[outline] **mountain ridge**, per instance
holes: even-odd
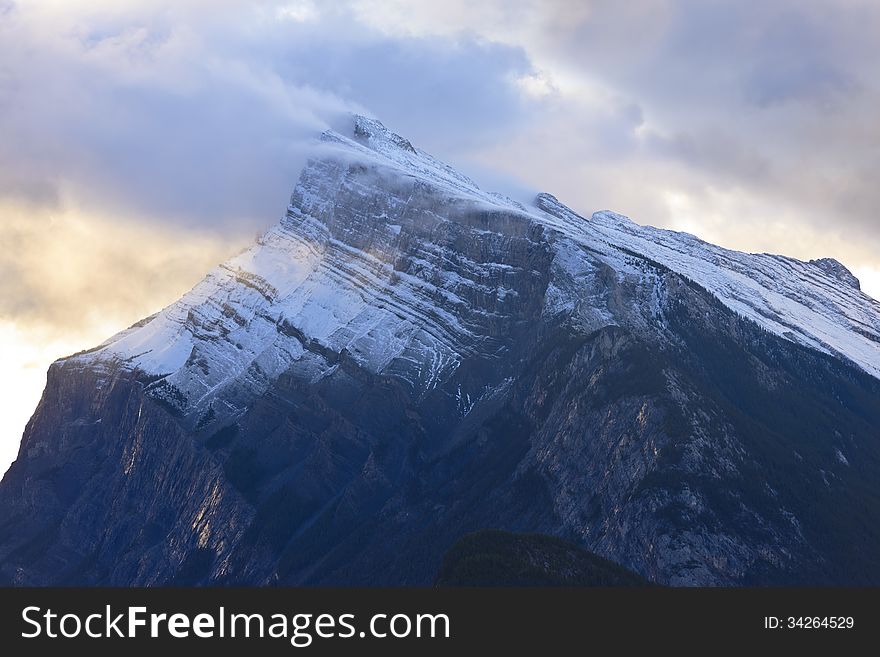
[[[283,218],[248,249],[216,268],[180,300],[92,349],[53,363],[42,400],[25,432],[18,458],[0,484],[0,580],[12,583],[193,584],[427,584],[445,551],[460,535],[487,527],[563,537],[660,583],[683,585],[880,582],[878,554],[880,448],[875,429],[880,423],[880,305],[849,284],[840,266],[724,250],[685,234],[641,226],[609,210],[583,217],[545,193],[529,206],[486,191],[372,119],[354,117],[349,132],[326,131],[300,177]]]
[[[639,226],[624,216],[608,211],[594,213],[588,220],[546,193],[538,194],[533,210],[503,196],[480,190],[473,181],[412,146],[409,141],[390,131],[377,121],[355,116],[352,140],[330,130],[322,134],[321,143],[345,147],[351,160],[380,158],[381,165],[442,187],[444,192],[460,194],[474,201],[489,204],[515,216],[521,213],[523,222],[538,221],[547,228],[560,229],[565,237],[578,240],[589,249],[601,245],[624,251],[636,247],[640,256],[647,256],[702,285],[733,310],[784,337],[816,349],[846,358],[875,376],[880,376],[880,304],[860,292],[857,281],[842,264],[827,258],[807,263],[790,258],[768,254],[743,254],[711,245],[687,234]],[[239,282],[260,292],[261,278],[257,272],[248,272],[240,258],[233,258],[231,275],[241,275]],[[308,191],[301,191],[302,197],[291,202],[286,219],[310,220],[300,209],[311,202]],[[151,374],[162,374],[161,367],[144,358],[138,365]],[[282,227],[275,225],[257,244],[266,244],[277,238]],[[853,282],[856,296],[834,288],[836,281]],[[857,303],[867,304],[870,313],[862,312]],[[167,368],[172,370],[180,367],[179,358]],[[127,355],[139,356],[133,347]],[[112,337],[104,346],[119,340]],[[391,232],[400,228],[390,223]],[[491,230],[504,230],[495,224]],[[308,167],[321,166],[312,161]],[[594,235],[584,236],[591,229]]]

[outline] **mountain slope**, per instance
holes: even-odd
[[[443,564],[435,582],[436,586],[644,586],[649,585],[644,579],[612,562],[603,559],[573,544],[548,536],[532,534],[513,534],[499,531],[485,530],[462,537],[444,556]]]
[[[561,535],[664,584],[878,583],[880,443],[880,307],[840,263],[737,253],[701,242],[690,235],[643,227],[609,211],[583,218],[544,193],[529,207],[488,192],[370,119],[356,117],[349,133],[327,132],[296,185],[285,217],[248,250],[221,266],[177,302],[90,351],[53,363],[44,396],[23,437],[20,456],[0,485],[0,577],[16,583],[429,583],[446,548],[464,533],[488,526]]]

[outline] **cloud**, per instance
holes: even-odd
[[[75,204],[86,210],[106,211],[190,226],[268,225],[279,215],[306,156],[308,141],[343,111],[375,112],[402,129],[426,134],[426,145],[474,143],[492,138],[517,116],[519,95],[508,78],[531,71],[519,48],[465,40],[452,44],[433,38],[391,40],[356,23],[344,11],[319,12],[315,4],[299,2],[251,7],[246,3],[199,4],[143,3],[96,13],[27,5],[0,16],[0,107],[0,194],[19,196],[37,202]]]
[[[47,368],[53,360],[98,344],[119,330],[173,302],[208,271],[254,237],[250,235],[215,236],[149,220],[120,222],[111,216],[86,215],[56,207],[42,207],[31,202],[0,200],[0,362],[4,363],[0,383],[0,471],[4,470],[15,456],[22,431],[45,386]]]
[[[242,234],[219,237],[169,226],[119,223],[112,218],[78,214],[74,211],[37,208],[31,204],[0,202],[3,226],[0,235],[0,323],[12,324],[36,337],[54,340],[86,335],[91,339],[103,340],[116,331],[172,302],[216,265],[253,239],[253,235]]]
[[[870,63],[880,58],[880,6],[867,0],[837,2],[782,0],[757,5],[726,0],[646,0],[626,3],[504,2],[432,4],[429,10],[402,0],[391,4],[366,0],[357,3],[363,19],[391,35],[438,36],[452,40],[471,36],[521,48],[536,71],[551,84],[520,83],[532,103],[533,113],[509,136],[469,154],[487,168],[499,168],[556,193],[586,213],[603,206],[617,209],[644,223],[673,227],[686,223],[700,236],[746,250],[764,249],[804,258],[832,255],[860,269],[878,266],[880,188],[875,183],[880,157],[880,126],[875,117],[880,100],[880,75]],[[668,199],[687,199],[687,221],[677,214],[684,206]]]
[[[0,18],[0,60],[5,64],[0,79],[0,135],[0,192],[36,201],[73,204],[90,211],[112,211],[123,217],[133,216],[186,225],[268,223],[283,210],[285,197],[303,161],[302,143],[320,129],[329,113],[346,111],[351,106],[328,93],[320,93],[305,85],[289,84],[243,51],[225,50],[218,34],[199,34],[189,24],[169,18],[148,20],[138,12],[109,21],[85,24],[53,14],[54,22],[20,8]]]
[[[304,157],[304,142],[338,113],[352,109],[375,114],[416,143],[466,168],[501,169],[525,182],[563,193],[554,182],[569,180],[574,171],[589,170],[594,178],[579,185],[562,183],[584,211],[609,205],[649,223],[668,224],[667,192],[708,199],[707,188],[751,195],[754,207],[783,207],[809,230],[851,231],[858,241],[880,247],[876,215],[880,192],[874,183],[880,127],[873,116],[880,97],[880,78],[866,62],[876,60],[880,7],[866,0],[798,2],[783,0],[752,7],[735,1],[645,0],[630,3],[542,1],[421,3],[404,0],[355,0],[331,4],[310,2],[197,2],[100,3],[86,8],[69,3],[37,2],[7,10],[0,20],[0,136],[0,194],[165,222],[220,231],[268,224],[278,215]],[[636,172],[650,173],[652,179],[634,193],[624,182]],[[735,218],[753,234],[763,218]]]
[[[353,0],[331,4],[300,0],[253,4],[235,1],[69,3],[45,0],[17,5],[5,3],[0,24],[0,199],[114,219],[132,225],[172,226],[222,237],[265,226],[278,216],[305,157],[307,140],[345,110],[372,112],[414,142],[494,184],[523,193],[537,187],[557,193],[584,212],[610,206],[648,224],[681,225],[673,199],[687,199],[688,223],[707,216],[695,232],[743,249],[764,242],[755,237],[781,221],[810,240],[781,240],[775,250],[805,257],[820,256],[834,234],[838,257],[858,267],[876,267],[880,238],[877,222],[880,127],[874,113],[880,98],[880,76],[866,63],[877,59],[880,7],[866,0],[831,2],[783,0],[752,7],[732,0],[645,0],[630,3],[543,1],[421,3],[408,0]],[[720,198],[743,200],[722,206],[739,209],[722,231],[715,202]]]

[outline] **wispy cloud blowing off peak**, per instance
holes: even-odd
[[[409,116],[436,131],[437,141],[465,146],[483,141],[516,112],[516,92],[507,81],[511,71],[528,69],[524,54],[514,48],[473,41],[452,47],[440,38],[390,39],[356,22],[347,12],[334,11],[325,16],[303,3],[251,6],[247,3],[136,3],[120,9],[109,3],[101,9],[39,2],[30,6],[7,4],[0,20],[0,101],[5,110],[0,121],[0,196],[23,197],[39,205],[65,203],[92,210],[187,225],[264,225],[277,217],[304,158],[305,143],[341,111],[386,112]]]

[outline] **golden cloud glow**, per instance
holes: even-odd
[[[55,359],[98,344],[111,335],[172,302],[204,276],[213,267],[250,241],[250,236],[224,240],[208,234],[82,215],[72,211],[54,212],[5,202],[0,207],[0,348],[3,375],[0,379],[0,471],[15,458],[23,429],[41,395],[48,366]]]

